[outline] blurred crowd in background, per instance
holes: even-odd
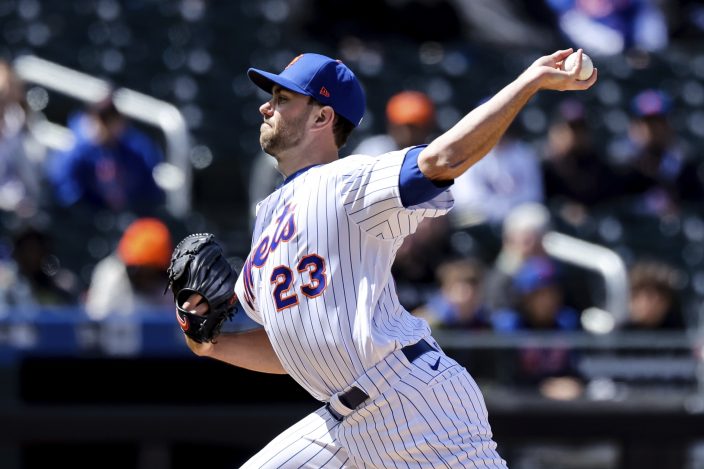
[[[156,308],[171,310],[170,297],[164,296],[165,272],[173,245],[189,231],[213,231],[223,240],[236,265],[247,253],[253,207],[281,182],[272,159],[258,148],[259,105],[266,97],[249,85],[244,73],[248,65],[278,70],[301,51],[315,51],[341,58],[358,73],[368,95],[367,115],[342,153],[380,154],[431,140],[502,87],[534,59],[561,47],[584,47],[599,68],[600,82],[584,96],[556,93],[535,97],[489,155],[453,184],[456,207],[448,218],[424,222],[398,253],[393,271],[403,305],[438,328],[491,331],[501,335],[524,331],[583,331],[583,312],[604,303],[602,280],[551,257],[544,248],[543,237],[553,230],[613,249],[626,263],[630,285],[627,319],[616,326],[620,330],[682,331],[699,327],[704,295],[704,50],[704,5],[697,1],[619,0],[361,0],[342,15],[333,0],[277,0],[232,2],[87,0],[49,3],[36,0],[1,0],[0,5],[0,114],[0,318],[28,308],[77,307],[94,320]],[[158,165],[166,161],[163,136],[121,114],[110,93],[93,103],[70,102],[19,76],[12,62],[29,53],[107,80],[114,89],[127,87],[175,104],[185,118],[192,137],[189,168],[194,172],[192,211],[185,215],[169,212],[164,184],[155,176]],[[519,373],[532,383],[546,377],[570,377],[574,358],[567,350],[530,350],[521,356]],[[35,124],[48,119],[68,129],[66,144],[47,147]]]

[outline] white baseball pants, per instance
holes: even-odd
[[[354,383],[370,396],[356,411],[344,410],[345,420],[339,421],[324,407],[306,417],[278,436],[245,464],[242,468],[384,468],[506,468],[506,463],[498,454],[492,436],[484,400],[474,380],[464,368],[441,352],[433,351],[424,354],[411,363],[400,353],[394,353]]]

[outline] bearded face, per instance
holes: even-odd
[[[281,114],[274,114],[261,125],[260,130],[260,144],[263,150],[270,155],[276,156],[282,152],[298,145],[302,141],[305,131],[305,123],[312,107],[308,106],[305,110],[294,116],[289,116],[285,117]]]

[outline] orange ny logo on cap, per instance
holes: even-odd
[[[303,54],[301,54],[292,59],[291,62],[284,68],[287,69],[289,68],[301,58]]]

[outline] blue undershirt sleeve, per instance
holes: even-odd
[[[421,204],[434,198],[453,184],[454,180],[444,181],[432,181],[425,176],[418,167],[418,157],[421,152],[427,145],[421,145],[413,147],[407,151],[401,168],[399,180],[399,188],[401,201],[404,207],[408,207]]]

